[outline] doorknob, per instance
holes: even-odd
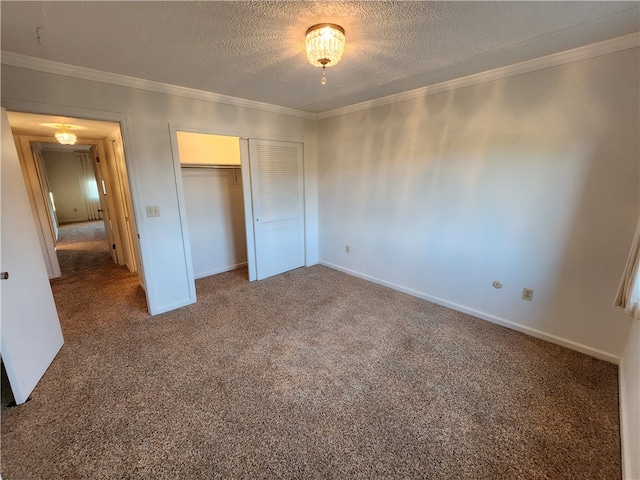
[[[0,272],[0,278],[1,280],[5,280],[9,278],[9,273],[7,272]]]

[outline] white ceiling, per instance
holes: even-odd
[[[425,2],[372,1],[364,2],[272,1],[180,2],[130,1],[26,2],[1,1],[1,50],[53,61],[287,107],[313,113],[326,111],[501,67],[636,32],[640,24],[640,2]],[[347,44],[341,63],[327,70],[328,85],[320,85],[321,70],[310,65],[304,52],[304,38],[307,27],[320,22],[338,23],[346,29]]]

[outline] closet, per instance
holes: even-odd
[[[177,131],[177,142],[182,178],[184,198],[194,275],[196,279],[231,270],[247,264],[247,255],[242,183],[240,163],[240,139],[236,137]]]

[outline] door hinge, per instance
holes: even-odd
[[[114,244],[116,243],[112,244],[112,249],[114,249],[115,251],[116,247],[116,244]]]
[[[94,157],[96,158],[96,162],[99,163],[100,163],[100,159],[99,156]]]

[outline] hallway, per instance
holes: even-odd
[[[113,327],[120,315],[101,315],[100,313],[114,312],[119,308],[133,312],[147,314],[145,297],[136,274],[128,271],[126,267],[115,265],[109,255],[107,240],[102,220],[69,224],[60,226],[57,253],[62,273],[62,277],[51,280],[52,289],[62,328],[65,341],[69,342],[73,336],[87,334],[89,330]]]

